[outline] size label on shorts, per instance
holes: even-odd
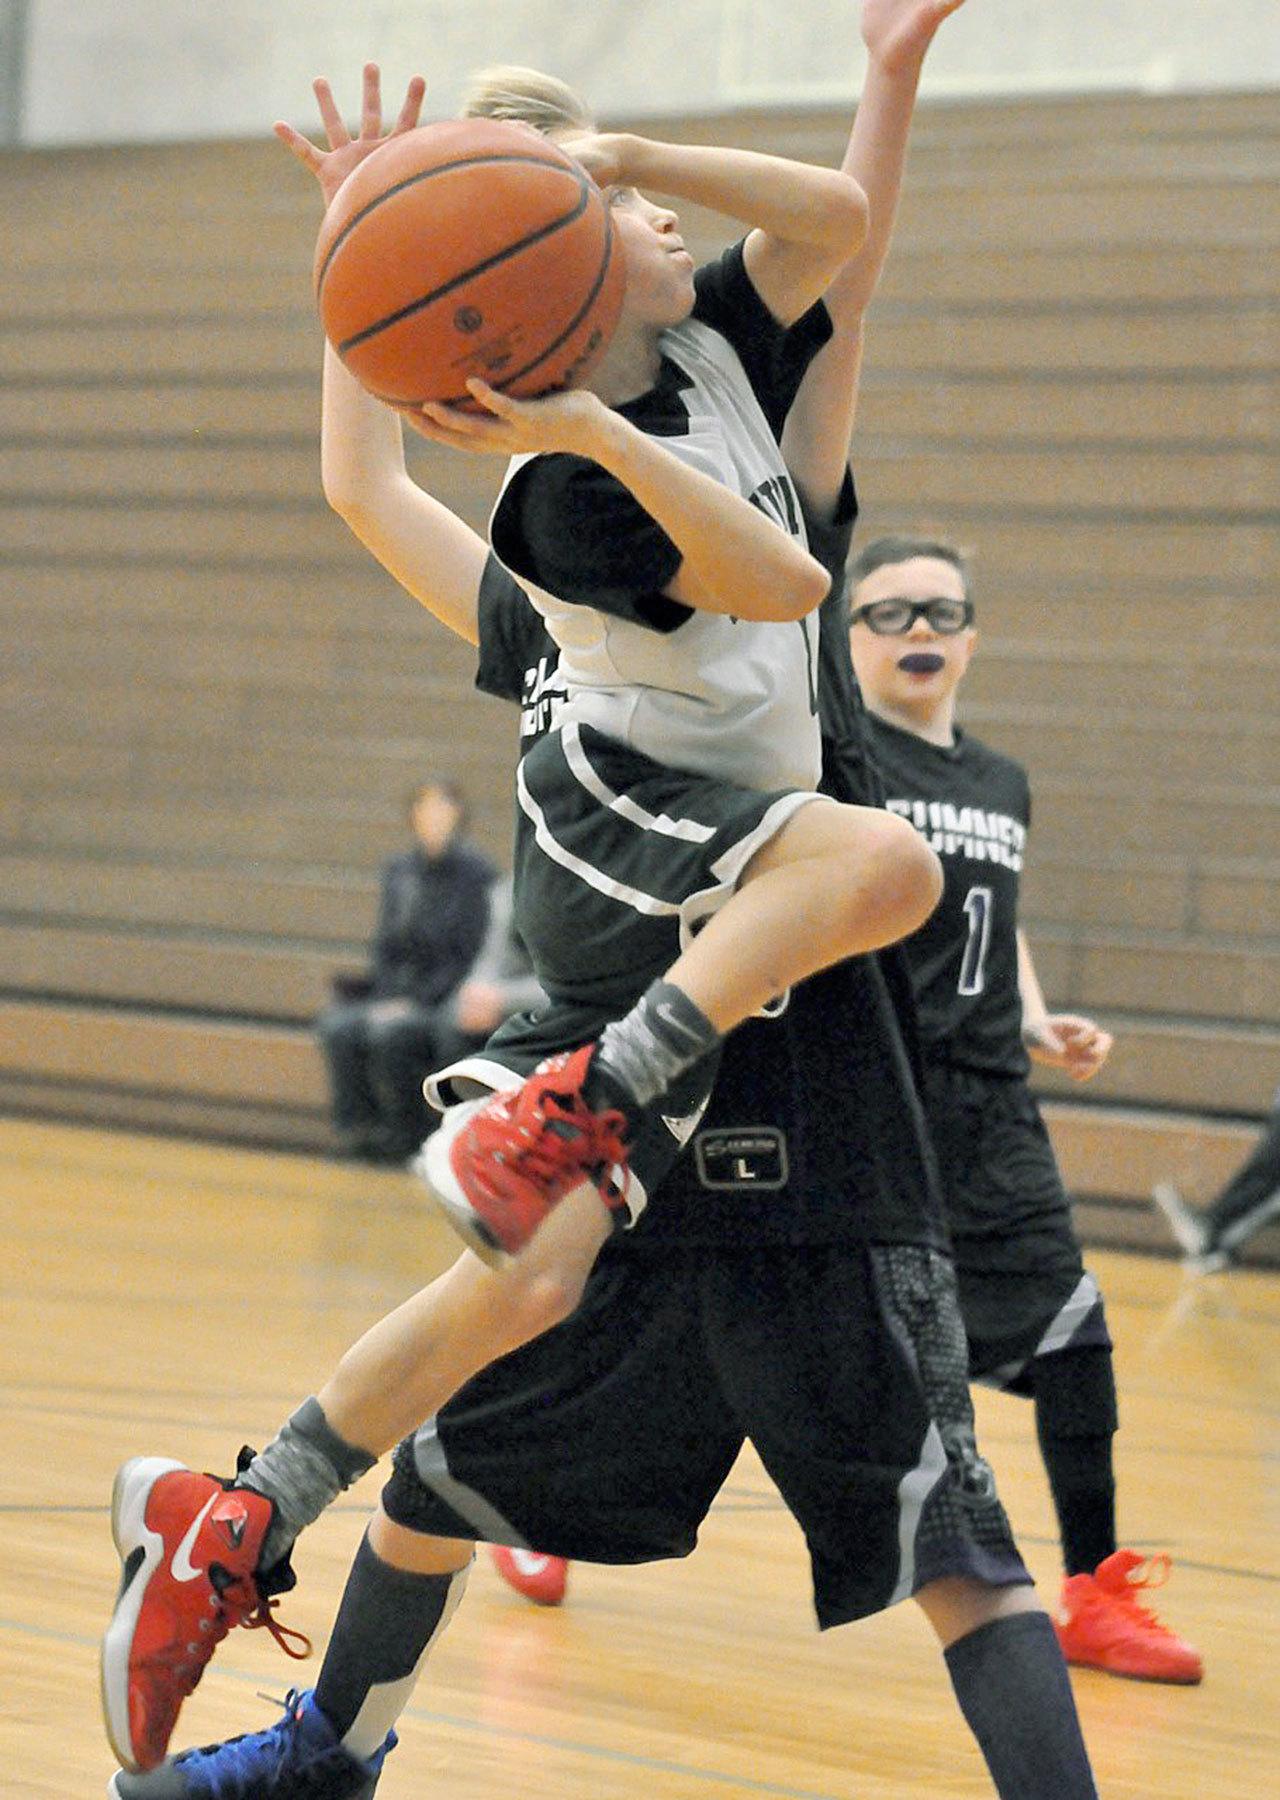
[[[732,1130],[712,1130],[699,1132],[694,1139],[694,1151],[700,1182],[705,1188],[716,1190],[779,1189],[786,1185],[789,1171],[785,1135],[774,1127],[746,1127]]]

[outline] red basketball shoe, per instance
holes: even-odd
[[[420,1169],[451,1225],[480,1258],[497,1267],[522,1250],[558,1202],[586,1181],[592,1184],[609,1210],[629,1217],[623,1114],[613,1110],[593,1112],[582,1098],[581,1089],[595,1046],[591,1045],[547,1060],[520,1086],[452,1110],[425,1146]]]
[[[567,1559],[518,1548],[492,1544],[490,1549],[493,1562],[504,1581],[527,1599],[544,1606],[558,1606],[565,1597],[570,1564]]]
[[[1092,1575],[1082,1574],[1065,1579],[1054,1624],[1066,1662],[1134,1678],[1180,1684],[1199,1684],[1204,1668],[1200,1654],[1165,1625],[1136,1598],[1139,1591],[1165,1584],[1171,1564],[1167,1554],[1147,1559],[1133,1551],[1120,1549],[1104,1560]]]
[[[301,1658],[310,1653],[310,1642],[273,1621],[269,1593],[288,1590],[295,1583],[287,1559],[263,1579],[255,1567],[274,1509],[268,1498],[164,1458],[150,1457],[127,1461],[116,1475],[112,1500],[112,1534],[123,1565],[119,1594],[101,1649],[101,1697],[107,1736],[120,1763],[131,1772],[150,1770],[164,1758],[183,1700],[193,1691],[218,1644],[234,1625],[268,1629],[288,1655]]]

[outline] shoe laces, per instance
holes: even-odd
[[[266,1629],[283,1653],[292,1660],[305,1660],[311,1655],[313,1646],[309,1637],[300,1630],[286,1626],[274,1616],[280,1602],[276,1599],[255,1592],[256,1604],[253,1611],[235,1621],[248,1630]]]
[[[548,1185],[564,1178],[567,1158],[574,1168],[593,1172],[626,1162],[627,1153],[623,1138],[626,1122],[622,1112],[612,1109],[593,1112],[574,1088],[556,1090],[553,1077],[562,1071],[553,1067],[537,1080],[526,1083],[510,1103],[502,1155],[504,1161],[539,1185]],[[512,1147],[507,1131],[514,1130],[519,1141]]]
[[[1166,1553],[1158,1553],[1148,1558],[1138,1558],[1125,1570],[1121,1584],[1103,1589],[1109,1600],[1124,1614],[1147,1630],[1172,1636],[1151,1608],[1142,1604],[1138,1597],[1139,1592],[1161,1587],[1167,1583],[1171,1570],[1171,1557]]]
[[[297,1689],[289,1691],[283,1702],[283,1715],[273,1726],[185,1752],[177,1759],[193,1793],[211,1800],[245,1800],[248,1795],[274,1792],[275,1778],[289,1761],[296,1743],[304,1695]]]
[[[283,1652],[293,1660],[305,1660],[312,1652],[311,1640],[302,1632],[285,1626],[272,1615],[279,1602],[260,1593],[252,1577],[228,1583],[221,1588],[211,1581],[212,1597],[208,1614],[200,1619],[197,1638],[157,1650],[147,1661],[159,1665],[185,1698],[194,1690],[214,1652],[234,1626],[267,1630]]]

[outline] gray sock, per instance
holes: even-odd
[[[585,1090],[590,1101],[592,1085],[598,1080],[615,1088],[641,1108],[662,1095],[680,1075],[714,1051],[721,1040],[719,1032],[680,988],[662,980],[655,981],[626,1016],[605,1026],[592,1061]]]
[[[295,1538],[330,1505],[337,1496],[375,1465],[377,1458],[347,1443],[331,1427],[318,1400],[312,1396],[286,1422],[276,1437],[237,1478],[238,1483],[271,1499],[276,1511],[264,1541],[258,1567],[267,1570],[287,1554]]]

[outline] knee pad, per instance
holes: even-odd
[[[1117,1430],[1119,1421],[1112,1352],[1108,1346],[1090,1345],[1035,1357],[1028,1367],[1027,1376],[1036,1407],[1039,1431],[1056,1438],[1110,1436]]]
[[[383,1509],[392,1521],[406,1529],[430,1536],[441,1535],[435,1496],[424,1485],[418,1474],[414,1453],[414,1438],[411,1434],[400,1443],[393,1454],[391,1473],[382,1489],[381,1500]]]

